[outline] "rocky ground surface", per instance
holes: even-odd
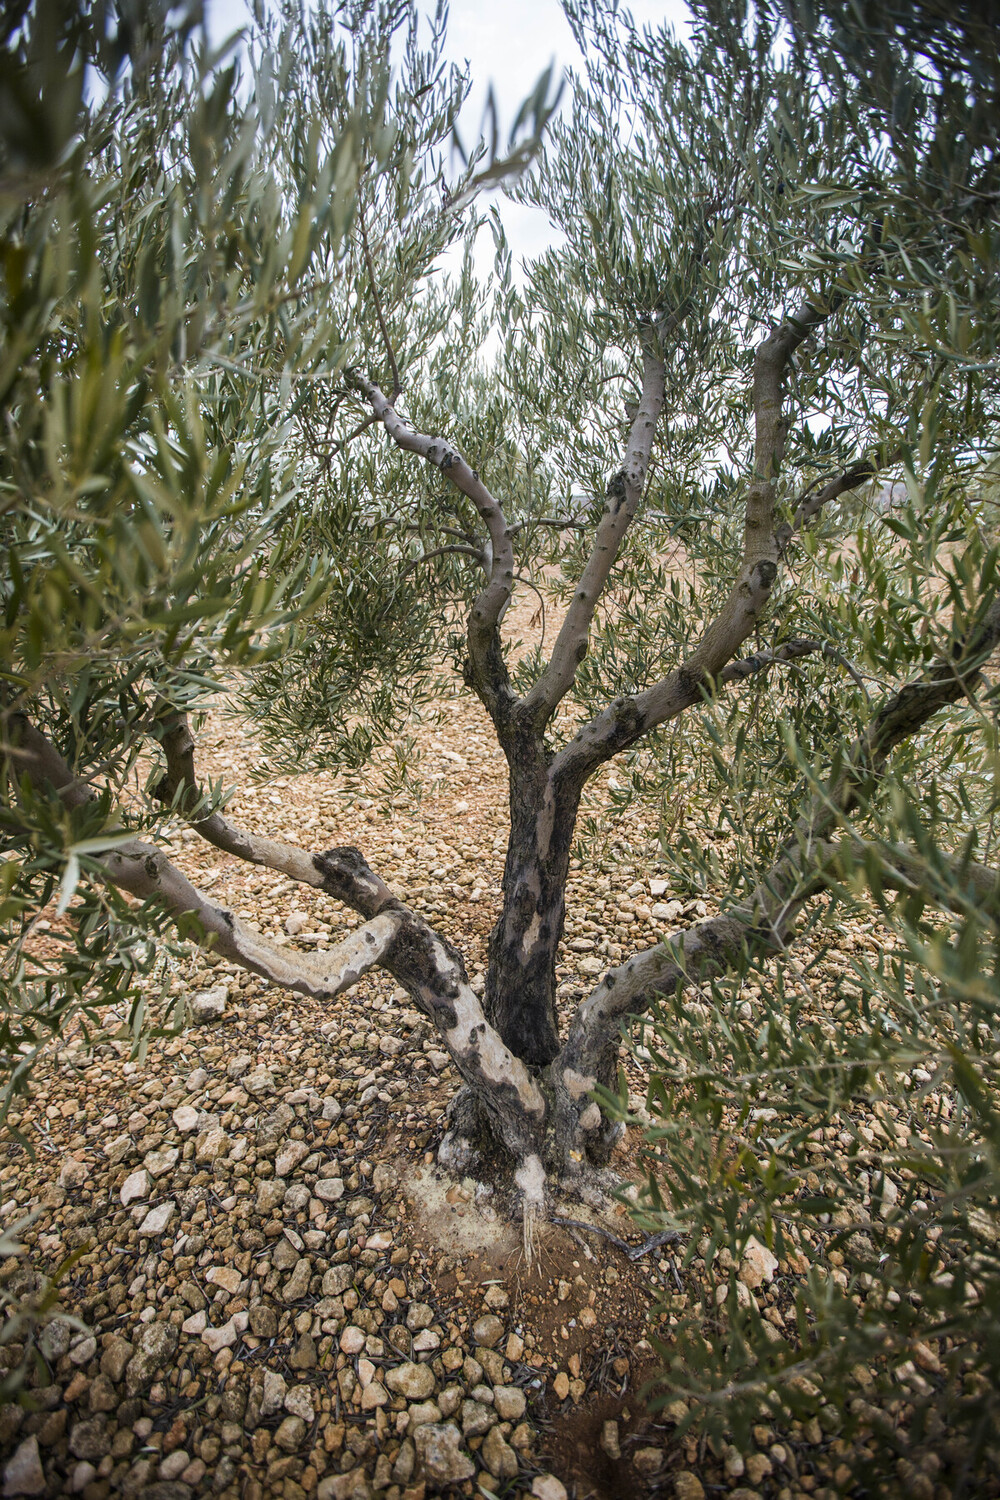
[[[829,1500],[851,1487],[838,1411],[828,1406],[781,1432],[760,1424],[740,1449],[674,1435],[681,1407],[648,1416],[639,1391],[655,1367],[648,1310],[657,1297],[712,1298],[712,1269],[701,1256],[687,1267],[662,1247],[633,1261],[601,1234],[551,1224],[533,1266],[492,1194],[441,1173],[433,1157],[457,1078],[431,1029],[389,978],[376,973],[328,1007],[275,991],[201,954],[173,966],[168,988],[190,998],[191,1024],[181,1034],[153,1037],[142,1060],[131,1060],[129,1039],[72,1037],[37,1071],[33,1093],[13,1119],[34,1153],[12,1140],[0,1147],[0,1225],[35,1215],[22,1236],[28,1255],[5,1263],[5,1290],[21,1294],[68,1261],[29,1382],[30,1404],[0,1407],[2,1495],[169,1500],[216,1494],[226,1499],[419,1500],[436,1494],[609,1500],[650,1495]],[[459,697],[444,699],[419,727],[421,797],[404,787],[385,797],[324,775],[245,780],[256,746],[232,724],[212,720],[202,739],[202,773],[237,785],[232,817],[310,848],[356,843],[393,888],[465,949],[474,985],[481,986],[486,937],[495,911],[504,837],[502,765],[479,713]],[[656,878],[655,845],[637,821],[590,869],[573,869],[561,999],[569,1008],[608,964],[703,904],[672,903]],[[282,943],[320,949],[345,931],[345,914],[330,900],[223,857],[178,826],[173,852],[194,880]],[[785,1320],[791,1268],[765,1252],[749,1254],[740,1278],[776,1327]],[[901,1475],[915,1500],[944,1500],[933,1464]],[[16,1326],[7,1326],[0,1364],[14,1367],[21,1353]],[[635,1246],[643,1239],[621,1208],[616,1229]],[[636,1168],[635,1141],[618,1160],[624,1177]],[[877,933],[861,930],[849,941],[876,948]]]

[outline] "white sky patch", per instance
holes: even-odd
[[[485,7],[480,0],[451,0],[447,46],[448,57],[461,66],[468,64],[472,82],[471,94],[460,121],[463,144],[469,150],[478,137],[490,86],[496,102],[501,153],[520,105],[531,94],[542,72],[553,62],[556,79],[568,67],[576,67],[581,58],[559,0],[497,0]],[[501,214],[516,269],[523,259],[538,256],[554,243],[556,237],[543,209],[509,203],[499,191],[481,201],[495,201]],[[250,14],[245,0],[206,0],[206,19],[211,42],[216,46],[247,24]],[[669,23],[678,32],[685,30],[690,19],[685,0],[634,0],[628,7],[637,25]],[[492,269],[493,239],[487,231],[477,245],[477,270],[482,277]],[[443,262],[449,270],[458,271],[458,251]]]

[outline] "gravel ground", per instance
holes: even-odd
[[[537,1264],[529,1268],[501,1205],[474,1183],[446,1178],[433,1159],[457,1076],[430,1029],[388,977],[375,974],[329,1007],[264,988],[257,980],[198,954],[172,972],[172,990],[190,996],[195,1022],[180,1035],[154,1036],[142,1061],[129,1061],[130,1042],[71,1036],[37,1071],[34,1091],[14,1121],[36,1153],[8,1141],[0,1152],[0,1225],[36,1210],[23,1260],[4,1263],[7,1291],[26,1292],[73,1254],[59,1284],[59,1316],[49,1324],[30,1383],[31,1406],[0,1407],[2,1495],[173,1500],[212,1494],[239,1500],[496,1494],[550,1500],[662,1495],[827,1500],[851,1487],[836,1419],[754,1428],[751,1445],[714,1451],[690,1434],[675,1439],[676,1407],[650,1420],[638,1392],[655,1368],[647,1308],[677,1281],[677,1264],[662,1249],[633,1262],[601,1236],[549,1225]],[[202,739],[202,773],[237,785],[233,817],[311,848],[356,842],[392,887],[463,947],[476,988],[498,897],[505,789],[496,751],[473,705],[446,696],[417,728],[422,797],[403,787],[387,798],[323,775],[244,783],[240,769],[256,760],[253,740],[230,724],[211,720]],[[655,939],[664,918],[652,890],[656,842],[626,813],[601,865],[573,871],[560,999],[568,1010],[609,962]],[[176,860],[199,883],[280,942],[320,949],[347,929],[336,903],[223,857],[178,826],[173,839]],[[766,1256],[740,1271],[766,1317],[780,1327],[791,1268]],[[900,1475],[914,1500],[945,1500],[933,1466]],[[686,1273],[684,1297],[713,1296],[712,1271],[701,1258]],[[863,925],[846,942],[875,950],[879,937]],[[637,1163],[632,1135],[617,1164],[625,1178]],[[21,1351],[16,1340],[0,1347],[0,1366],[13,1367]],[[702,915],[704,903],[688,903],[670,917]],[[622,1209],[618,1232],[639,1240]]]

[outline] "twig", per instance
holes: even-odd
[[[401,393],[401,385],[397,363],[392,347],[378,292],[368,241],[363,206],[359,197],[358,204],[358,216],[361,233],[363,252],[371,287],[373,300],[379,325],[385,345],[393,379],[393,386],[390,404],[394,404]]]
[[[595,1233],[609,1240],[632,1261],[636,1261],[663,1245],[680,1242],[681,1237],[680,1231],[668,1230],[656,1233],[637,1246],[630,1246],[628,1242],[601,1226],[590,1222],[558,1217],[553,1222],[558,1225]]]
[[[434,549],[410,560],[402,570],[400,574],[400,581],[415,569],[417,565],[445,555],[461,555],[470,556],[486,569],[486,560],[484,554],[481,550],[469,546],[448,544]]]
[[[541,638],[539,648],[540,652],[544,650],[546,627],[545,600],[541,592],[532,581],[518,572],[515,576],[516,581],[521,582],[534,591],[539,601],[541,616]]]

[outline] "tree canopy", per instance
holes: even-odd
[[[288,989],[331,997],[377,962],[391,971],[438,1026],[467,1084],[447,1146],[457,1162],[477,1146],[508,1153],[529,1223],[555,1182],[587,1190],[629,1108],[616,1074],[623,1027],[656,1006],[647,1216],[717,1246],[759,1236],[800,1265],[802,1335],[774,1340],[736,1295],[710,1340],[696,1317],[669,1380],[707,1397],[771,1381],[790,1405],[805,1343],[815,1366],[848,1369],[859,1340],[885,1344],[885,1299],[851,1300],[877,1277],[899,1305],[897,1347],[956,1327],[969,1297],[986,1309],[996,1285],[997,1051],[996,700],[988,665],[1000,639],[997,587],[997,61],[995,37],[960,12],[865,11],[871,63],[855,42],[855,7],[698,4],[684,41],[593,0],[566,4],[582,58],[560,115],[543,76],[507,147],[456,156],[454,127],[468,81],[445,61],[443,8],[428,22],[404,2],[261,13],[240,67],[163,13],[136,30],[110,10],[25,6],[4,30],[0,527],[5,554],[0,690],[5,763],[3,1031],[9,1098],[47,1034],[147,989],[164,944],[194,937]],[[220,695],[253,720],[272,766],[367,768],[456,663],[509,764],[511,835],[484,996],[477,996],[449,939],[403,905],[357,849],[296,850],[226,817],[227,788],[199,782],[192,723]],[[662,829],[662,864],[675,890],[712,893],[717,913],[612,967],[570,1017],[558,1015],[555,969],[583,789],[614,759]],[[322,964],[276,952],[193,886],[157,843],[178,816],[219,848],[331,893],[365,920]],[[812,1024],[795,934],[836,924],[863,901],[885,926],[885,966],[855,965],[834,1027]],[[899,1157],[909,1183],[900,1217],[871,1221],[880,1168],[863,1167],[854,1104],[904,1094],[913,1126]],[[549,213],[554,247],[521,269],[481,191],[517,169],[510,194]],[[518,588],[541,589],[560,620],[536,652],[518,655],[503,620]],[[807,1149],[817,1129],[843,1133],[843,1164],[820,1182]],[[954,1366],[995,1375],[995,1328]],[[37,921],[48,911],[62,921],[59,958],[37,951]],[[821,1274],[820,1252],[838,1234],[851,1251],[842,1277]],[[495,239],[493,276],[476,279],[473,241],[486,227]],[[975,1421],[993,1397],[973,1381]]]

